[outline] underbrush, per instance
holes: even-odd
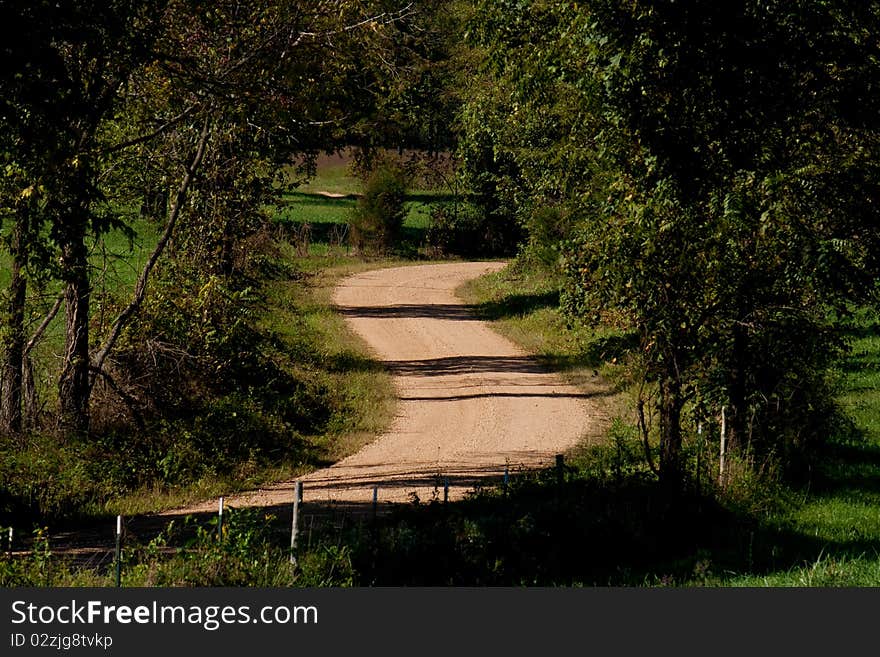
[[[691,474],[685,492],[670,496],[647,465],[637,430],[620,419],[612,425],[606,443],[584,447],[569,456],[563,471],[553,468],[537,472],[512,472],[507,484],[484,487],[461,502],[443,503],[439,494],[429,501],[415,500],[373,520],[368,515],[330,518],[318,515],[301,537],[295,568],[289,563],[289,512],[279,518],[259,510],[235,510],[225,516],[223,538],[219,539],[216,518],[177,521],[151,543],[125,547],[122,585],[379,586],[871,586],[880,585],[880,528],[870,485],[845,477],[815,492],[783,486],[772,474],[737,477],[723,489],[709,470],[703,478]],[[89,574],[50,557],[38,545],[31,556],[9,560],[0,565],[0,579],[8,585],[110,585],[111,569]],[[827,463],[839,472],[847,461],[829,454]],[[867,473],[864,462],[848,476]],[[688,467],[693,473],[697,455],[691,453]],[[314,513],[307,503],[300,512]]]
[[[216,518],[205,520],[190,516],[170,522],[156,537],[145,543],[134,542],[121,548],[119,562],[120,586],[132,587],[241,586],[274,587],[298,586],[307,587],[352,585],[353,575],[350,548],[323,541],[321,545],[302,554],[295,564],[291,562],[289,548],[283,546],[276,517],[259,510],[247,509],[228,509],[221,527]],[[31,551],[25,556],[0,556],[0,587],[65,586],[109,587],[116,583],[116,559],[105,559],[105,566],[95,567],[78,565],[73,557],[53,556],[46,530],[39,527],[33,534]]]
[[[494,221],[486,216],[474,205],[459,200],[455,202],[435,205],[431,211],[430,218],[425,238],[428,245],[442,254],[474,258],[509,256],[515,254],[518,244],[524,236],[522,230],[512,222]]]
[[[330,308],[329,289],[337,279],[332,272],[324,274],[281,268],[259,293],[243,303],[237,292],[206,285],[194,296],[168,294],[164,302],[161,282],[138,328],[143,334],[128,335],[112,370],[127,392],[125,399],[113,389],[96,388],[94,431],[89,437],[58,439],[48,432],[4,440],[0,447],[0,523],[60,522],[113,513],[141,513],[254,486],[269,480],[290,477],[326,464],[356,450],[368,435],[381,431],[390,417],[393,395],[389,378],[366,358],[362,346]],[[181,300],[193,307],[179,308]]]

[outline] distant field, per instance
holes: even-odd
[[[325,155],[318,159],[316,176],[308,182],[284,193],[281,205],[275,209],[275,222],[296,229],[305,225],[309,225],[308,255],[326,255],[334,246],[345,249],[344,245],[337,244],[340,238],[344,239],[347,234],[346,228],[357,203],[357,196],[362,193],[363,183],[350,171],[350,158],[344,155]],[[451,203],[454,197],[448,189],[428,189],[420,186],[407,193],[407,216],[404,222],[402,253],[414,254],[423,245],[433,206]]]

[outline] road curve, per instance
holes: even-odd
[[[399,399],[396,415],[388,431],[357,453],[329,467],[303,477],[306,502],[370,503],[375,485],[381,503],[442,498],[447,480],[450,499],[458,499],[488,478],[498,478],[507,466],[511,472],[551,464],[555,455],[574,446],[585,434],[595,434],[605,415],[594,394],[569,385],[477,318],[453,292],[464,282],[504,267],[501,262],[473,262],[399,267],[365,272],[345,279],[335,290],[333,301],[354,332],[361,336],[392,374]],[[293,481],[228,498],[230,506],[266,506],[291,502]],[[193,507],[190,512],[213,508],[214,502],[202,509]]]

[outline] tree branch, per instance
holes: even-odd
[[[184,119],[197,109],[198,105],[194,104],[176,116],[170,119],[153,131],[149,133],[108,147],[102,151],[102,154],[110,154],[150,140],[158,136]]]
[[[23,352],[23,356],[27,356],[40,339],[51,322],[55,317],[61,308],[64,298],[64,294],[58,296],[54,304],[24,348]]]
[[[137,281],[133,298],[126,308],[121,312],[112,325],[109,336],[94,358],[92,366],[93,372],[98,374],[103,373],[103,365],[116,343],[123,329],[140,307],[145,297],[148,279],[158,260],[164,251],[172,235],[193,179],[203,160],[210,131],[210,116],[206,115],[195,154],[187,169],[176,195],[165,229],[156,246],[145,264]],[[90,379],[90,386],[94,386],[95,374]]]
[[[106,382],[112,391],[116,393],[129,409],[135,422],[140,429],[144,429],[145,423],[143,417],[138,407],[137,400],[119,387],[119,386],[107,372],[90,367],[92,374],[96,376],[101,376]]]

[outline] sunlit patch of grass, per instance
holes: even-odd
[[[560,279],[551,272],[538,264],[515,261],[503,270],[468,282],[457,291],[462,298],[473,305],[481,316],[492,322],[494,328],[529,352],[541,358],[549,367],[560,372],[570,381],[593,392],[606,388],[620,378],[619,362],[630,347],[629,339],[617,330],[607,327],[593,327],[573,321],[565,316],[559,305]],[[608,408],[618,412],[624,412],[622,395],[605,399]]]
[[[363,189],[363,182],[352,174],[345,163],[336,162],[319,166],[316,175],[308,183],[300,185],[283,193],[281,203],[272,210],[275,223],[283,225],[297,243],[308,246],[308,256],[326,256],[338,251],[350,254],[348,225]],[[454,202],[454,198],[447,190],[414,188],[407,191],[405,206],[407,213],[404,220],[400,242],[396,249],[399,255],[418,256],[424,245],[433,207]]]
[[[875,553],[855,556],[834,557],[826,554],[821,554],[813,561],[794,566],[784,571],[775,572],[767,575],[746,575],[730,579],[724,582],[725,585],[737,587],[876,587],[880,582],[880,555]]]

